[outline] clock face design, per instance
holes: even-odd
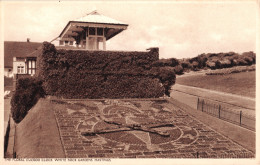
[[[88,117],[80,121],[77,127],[83,138],[99,145],[103,145],[109,148],[121,147],[124,150],[142,150],[157,151],[164,150],[168,148],[177,148],[180,146],[189,145],[197,140],[198,134],[196,130],[183,123],[181,114],[175,113],[165,107],[158,104],[149,103],[153,106],[144,107],[137,107],[129,102],[119,101],[109,103],[95,102],[99,110],[95,112],[88,111]],[[80,112],[86,112],[85,110]]]
[[[228,154],[227,157],[232,158],[245,157],[244,154],[248,154],[248,158],[255,157],[252,152],[235,143],[218,133],[188,114],[168,99],[120,99],[116,100],[112,99],[102,100],[55,100],[51,100],[61,139],[61,143],[63,147],[66,158],[195,158],[199,157],[212,158],[220,158]]]

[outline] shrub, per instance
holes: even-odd
[[[219,55],[215,53],[211,53],[207,56],[209,56],[209,58],[216,57]]]
[[[178,65],[174,67],[174,70],[175,74],[181,75],[182,73],[183,75],[183,71],[184,71],[182,66],[180,65]]]
[[[197,61],[193,61],[191,65],[192,65],[192,70],[197,71],[199,66],[199,63]]]
[[[239,57],[241,58],[237,59],[237,65],[242,66],[248,65],[247,60],[246,62],[243,58]]]
[[[230,52],[228,53],[224,53],[224,57],[231,57],[237,54],[234,52]]]
[[[223,68],[227,68],[232,66],[231,63],[231,61],[227,59],[223,59],[225,60],[221,60],[220,63],[220,67]]]
[[[158,77],[163,85],[163,86],[165,90],[165,94],[168,96],[170,96],[170,92],[171,86],[175,83],[176,77],[173,69],[171,68],[173,67],[161,67],[156,69],[158,69],[158,71],[156,77]]]
[[[160,67],[171,66],[172,64],[172,60],[170,59],[159,59],[159,60],[154,62],[152,65],[154,67]]]
[[[178,59],[174,58],[170,58],[171,62],[171,66],[174,67],[178,65],[180,65],[180,61]]]
[[[183,61],[182,60],[181,65],[184,71],[189,71],[192,67],[192,65],[187,61]]]
[[[254,62],[253,58],[247,56],[243,59],[247,62],[248,65],[252,65]]]
[[[174,67],[180,64],[179,60],[175,58],[171,58],[167,59],[159,59],[159,60],[154,62],[152,65],[152,67],[170,67],[168,66]]]
[[[216,67],[215,62],[207,61],[206,66],[210,68],[211,69],[216,69]]]
[[[256,54],[254,52],[250,51],[251,52],[246,52],[242,53],[242,56],[251,58],[253,60],[252,63],[255,64]]]
[[[218,59],[215,63],[216,70],[217,69],[221,69],[222,67],[221,63]]]
[[[38,79],[34,78],[21,78],[20,80],[19,78],[16,87],[16,89],[12,97],[11,102],[11,110],[12,116],[15,122],[18,123],[24,118],[29,110],[36,104],[39,99],[40,98],[45,96],[45,93],[42,87],[42,81]]]
[[[208,59],[205,54],[202,54],[198,56],[197,59],[198,64],[198,68],[202,69],[202,68],[206,67],[206,63]]]

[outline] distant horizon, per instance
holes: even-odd
[[[249,50],[250,51],[240,52],[230,51],[222,52],[224,51],[220,52],[206,52],[200,53],[192,57],[183,57],[186,58],[193,58],[198,56],[202,54],[213,54],[226,53],[235,52],[233,53],[241,54],[247,52],[252,52],[256,53],[255,51]],[[160,57],[160,46],[159,49],[159,58],[162,59],[169,59],[171,58],[182,59],[184,58],[169,57],[168,58]],[[12,41],[8,40],[10,41],[3,41],[6,42],[22,42],[26,43],[28,41]],[[42,43],[46,41],[40,42],[29,41],[32,43]],[[109,51],[127,51],[125,50],[106,50]],[[137,51],[135,50],[126,50],[129,51]],[[146,49],[144,50],[138,50],[141,51],[146,51]]]
[[[4,40],[9,41],[26,42],[26,38],[30,38],[30,42],[49,42],[58,36],[69,21],[82,17],[95,9],[100,13],[104,15],[129,24],[128,28],[111,39],[107,41],[107,50],[139,51],[143,51],[150,47],[159,47],[160,51],[160,58],[175,58],[179,59],[186,58],[191,58],[204,53],[233,52],[240,53],[252,51],[256,53],[257,13],[257,3],[253,1],[245,2],[223,2],[219,3],[215,2],[190,2],[186,3],[178,2],[162,2],[158,1],[146,2],[133,2],[129,1],[123,2],[118,1],[102,2],[80,2],[76,1],[72,2],[63,1],[31,2],[12,2],[2,1],[2,6],[1,14],[3,14]]]

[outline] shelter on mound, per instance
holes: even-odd
[[[124,30],[127,29],[127,24],[121,22],[103,15],[97,12],[98,11],[94,11],[81,18],[71,21],[68,22],[68,23],[62,31],[59,36],[59,46],[71,47],[75,43],[77,49],[96,50],[106,50],[106,41],[110,39]]]

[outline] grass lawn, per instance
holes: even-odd
[[[224,75],[204,75],[206,74],[197,75],[183,76],[177,77],[176,83],[180,84],[185,85],[203,88],[230,93],[240,95],[251,97],[255,97],[256,83],[255,71],[249,71],[251,72],[246,72],[236,73]]]

